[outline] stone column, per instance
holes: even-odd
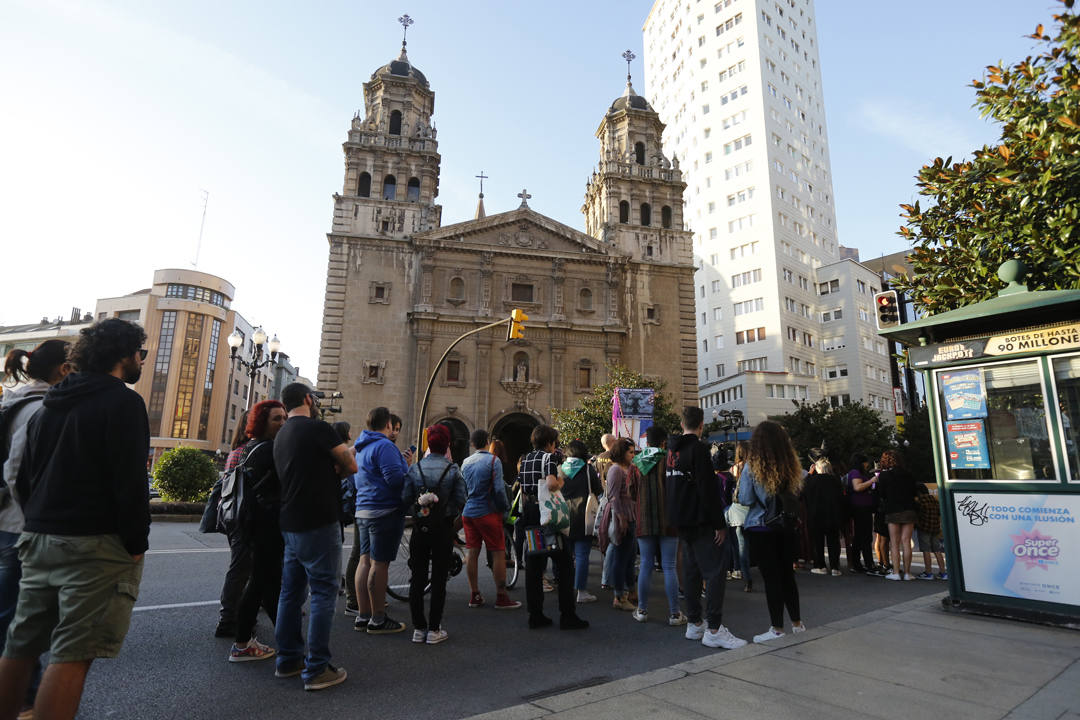
[[[493,291],[493,270],[494,254],[490,252],[484,252],[482,255],[481,278],[481,292],[480,317],[490,317],[492,314],[491,304]]]
[[[482,333],[476,336],[475,344],[476,348],[475,387],[476,407],[474,417],[478,427],[486,429],[490,411],[489,407],[490,383],[493,376],[493,370],[490,366],[490,361],[492,340],[489,335]]]

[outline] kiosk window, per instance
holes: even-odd
[[[1061,412],[1061,420],[1064,436],[1064,451],[1068,459],[1069,476],[1073,480],[1080,480],[1080,356],[1053,359],[1053,366]]]
[[[1037,360],[1028,362],[958,368],[937,373],[939,401],[942,409],[944,443],[949,477],[955,480],[1007,480],[1014,481],[1055,479],[1054,464],[1048,430],[1044,396]]]

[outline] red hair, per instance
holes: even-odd
[[[280,402],[276,400],[266,400],[258,403],[252,407],[248,414],[247,424],[245,429],[246,433],[249,438],[260,438],[265,435],[270,414],[273,408],[280,408],[284,410],[284,405]]]
[[[885,470],[903,467],[903,461],[902,457],[898,451],[890,449],[883,452],[878,464],[882,470]]]

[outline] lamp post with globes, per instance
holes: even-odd
[[[245,405],[245,410],[250,409],[254,389],[255,379],[260,369],[276,364],[281,344],[276,334],[267,343],[267,335],[260,325],[254,332],[252,336],[253,347],[251,358],[238,357],[238,352],[244,342],[244,338],[236,328],[228,337],[227,342],[230,348],[230,359],[239,361],[241,365],[247,368],[246,373],[250,377]],[[264,345],[268,354],[264,356]]]

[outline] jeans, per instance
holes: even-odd
[[[659,551],[662,572],[663,570],[665,593],[667,597],[670,615],[675,616],[680,613],[678,598],[678,579],[676,571],[676,558],[678,541],[676,537],[652,535],[636,538],[640,554],[640,568],[638,578],[638,608],[647,611],[649,586],[656,556]]]
[[[793,566],[797,538],[786,533],[767,531],[752,531],[747,533],[751,548],[752,556],[762,575],[765,587],[766,599],[772,627],[783,629],[783,612],[786,606],[791,623],[797,623],[801,621],[799,597]]]
[[[721,626],[725,591],[726,587],[724,573],[726,569],[722,548],[715,543],[713,531],[707,528],[681,532],[680,537],[683,543],[683,558],[684,592],[687,603],[687,613],[689,622],[696,624],[702,622],[701,586],[705,583],[705,619],[710,630],[714,630]]]
[[[252,571],[252,548],[247,538],[235,530],[228,535],[230,551],[230,559],[220,596],[219,624],[227,626],[235,626],[237,617],[237,612],[241,596]]]
[[[591,537],[586,539],[574,541],[574,556],[575,560],[574,589],[580,591],[586,590],[587,586],[589,566],[589,562],[592,545]]]
[[[435,528],[426,533],[414,527],[409,542],[411,575],[409,595],[409,602],[414,628],[418,630],[437,630],[441,628],[441,621],[446,599],[446,586],[452,550],[453,530],[448,523],[444,528]],[[424,592],[429,580],[430,569],[431,596],[430,613],[427,618],[424,612]]]
[[[609,576],[609,580],[614,589],[615,595],[625,595],[630,583],[636,546],[635,539],[635,523],[628,523],[622,542],[616,544],[613,537],[607,552],[613,555],[612,566],[612,575]]]
[[[7,630],[14,616],[18,599],[21,574],[21,566],[15,544],[19,537],[19,533],[0,531],[0,655],[6,644]],[[24,701],[24,705],[33,706],[41,679],[42,669],[40,658],[35,660],[30,682]]]
[[[739,548],[739,566],[745,583],[751,583],[750,568],[751,566],[750,562],[749,545],[744,534],[743,526],[736,526],[735,530]]]
[[[338,522],[305,532],[282,532],[285,546],[281,589],[275,635],[278,647],[277,662],[278,669],[294,669],[298,661],[304,659],[304,641],[301,628],[303,607],[309,584],[311,591],[306,658],[302,675],[306,683],[323,672],[330,660],[329,638],[336,605],[341,566],[341,529]]]
[[[252,572],[240,600],[236,616],[236,644],[247,642],[252,636],[259,608],[263,608],[271,622],[276,624],[282,579],[282,566],[284,547],[275,509],[268,512],[259,512],[247,530],[248,540],[252,549]]]

